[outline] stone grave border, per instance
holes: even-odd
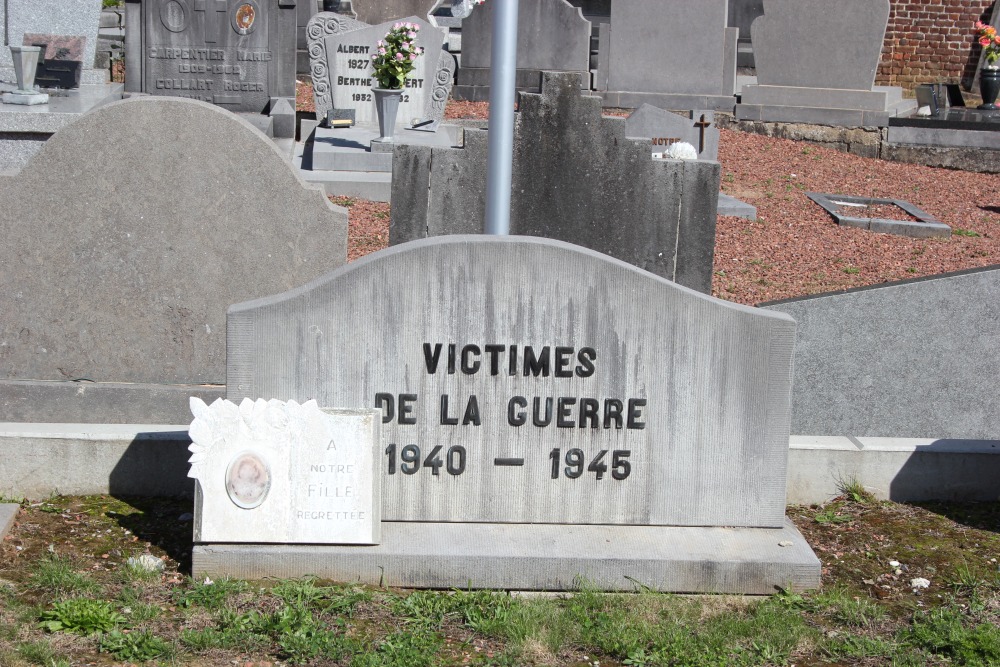
[[[950,237],[951,228],[921,209],[906,201],[888,198],[876,198],[824,193],[806,192],[806,196],[827,211],[840,225],[865,229],[873,231],[918,238]],[[856,217],[841,213],[839,203],[871,205],[880,204],[896,206],[917,219],[917,222],[879,218]]]

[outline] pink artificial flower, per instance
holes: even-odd
[[[980,21],[976,21],[975,25],[975,29],[979,31],[982,31],[986,26],[987,25]]]
[[[393,25],[393,30],[399,30],[402,26],[404,24],[400,23],[397,23]]]
[[[379,40],[377,43],[377,46],[381,47],[385,45],[384,44],[383,40]]]
[[[1000,34],[994,36],[994,42],[998,45],[1000,45]]]
[[[980,45],[984,47],[988,47],[991,43],[991,40],[987,37],[982,37],[979,41]]]
[[[416,39],[416,33],[412,31],[411,30],[408,34],[407,32],[407,37],[411,40]]]
[[[407,42],[402,42],[401,45],[401,49],[406,50],[410,48],[410,44]]]
[[[396,53],[395,58],[395,60],[399,61],[403,61],[404,59],[404,55],[401,53]]]
[[[385,48],[379,48],[378,50],[378,54],[381,55],[386,55],[386,53],[387,53]]]

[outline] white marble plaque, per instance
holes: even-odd
[[[320,409],[314,399],[303,403],[245,398],[239,405],[220,399],[209,405],[194,397],[190,403],[194,418],[189,431],[192,440],[189,476],[197,480],[194,542],[353,544],[378,544],[381,514],[380,484],[376,483],[374,465],[379,445],[379,421],[375,410]]]

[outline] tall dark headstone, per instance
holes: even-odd
[[[648,139],[628,139],[626,119],[601,117],[601,98],[581,95],[574,74],[544,72],[541,94],[522,93],[515,125],[510,233],[561,239],[610,255],[693,289],[708,293],[711,286],[720,167],[717,162],[704,160],[665,160],[652,158]],[[487,154],[487,132],[466,129],[464,148],[435,148],[413,145],[397,145],[394,152],[390,243],[395,244],[433,235],[481,233],[483,226]]]
[[[126,42],[126,91],[158,95],[186,97],[211,103],[236,112],[281,114],[283,121],[275,123],[274,135],[291,137],[294,133],[297,2],[304,0],[130,0],[126,6],[127,33],[139,36]],[[286,122],[290,111],[291,122]]]

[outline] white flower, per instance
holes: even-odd
[[[910,585],[914,590],[928,588],[930,584],[929,580],[925,578],[915,578],[911,580]]]
[[[668,147],[664,154],[667,158],[682,160],[694,160],[698,159],[698,153],[694,146],[685,142],[677,142]]]

